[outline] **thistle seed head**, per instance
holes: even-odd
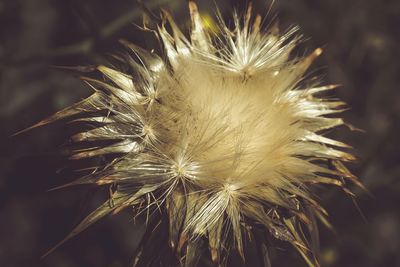
[[[320,85],[314,80],[305,80],[304,74],[316,57],[323,51],[319,48],[306,57],[294,57],[292,51],[300,41],[297,26],[281,34],[276,27],[263,29],[260,16],[253,17],[250,6],[244,16],[233,15],[234,27],[230,28],[220,19],[216,32],[205,27],[194,2],[189,0],[191,20],[190,38],[184,35],[167,12],[163,13],[164,23],[158,26],[157,32],[166,53],[161,56],[130,43],[122,42],[132,54],[122,59],[132,70],[127,72],[103,66],[96,69],[104,75],[104,80],[84,79],[94,90],[92,95],[80,102],[57,113],[37,126],[63,119],[72,119],[95,125],[91,129],[75,134],[72,139],[78,142],[86,141],[86,147],[75,152],[71,158],[78,159],[110,155],[113,160],[72,184],[115,185],[110,199],[86,217],[67,238],[74,236],[105,215],[118,212],[126,207],[133,206],[136,214],[148,211],[152,220],[138,250],[135,265],[146,264],[145,251],[151,244],[153,236],[159,233],[160,223],[168,226],[167,240],[163,241],[169,248],[163,252],[173,254],[177,265],[195,266],[207,246],[214,265],[225,265],[230,253],[236,251],[242,258],[246,258],[245,240],[254,240],[259,248],[266,247],[268,235],[291,244],[304,258],[310,266],[319,266],[305,231],[316,231],[315,217],[326,223],[326,212],[314,199],[309,189],[315,184],[329,184],[344,187],[345,180],[360,183],[341,162],[354,160],[353,156],[343,150],[349,146],[325,136],[326,130],[345,124],[341,118],[332,116],[344,110],[345,104],[340,100],[321,97],[321,93],[334,89],[333,85]],[[157,264],[167,259],[166,255],[153,255],[151,260]],[[99,146],[96,141],[111,141]],[[256,231],[265,233],[256,237]]]

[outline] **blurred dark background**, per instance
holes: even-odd
[[[123,38],[149,48],[159,48],[151,33],[141,32],[133,23],[142,24],[141,11],[134,0],[0,0],[0,267],[52,266],[57,267],[93,266],[106,267],[129,266],[142,227],[135,224],[129,211],[105,219],[70,241],[45,258],[40,260],[41,255],[63,238],[94,206],[108,191],[84,187],[47,192],[48,189],[71,180],[77,175],[66,167],[65,150],[70,126],[61,123],[34,130],[13,138],[12,134],[87,96],[91,91],[78,79],[79,73],[60,69],[55,66],[75,66],[94,65],[107,62],[110,53],[121,50],[117,40]],[[359,267],[383,267],[400,266],[400,166],[399,162],[400,124],[400,0],[279,0],[273,6],[273,14],[277,14],[282,29],[295,24],[300,26],[307,39],[304,52],[323,46],[325,52],[313,66],[326,82],[343,85],[337,91],[337,95],[348,103],[351,109],[344,113],[346,120],[359,128],[365,129],[365,134],[341,129],[331,134],[353,145],[359,160],[350,167],[372,193],[372,197],[355,188],[358,203],[366,218],[366,223],[350,199],[338,189],[328,187],[321,195],[321,200],[330,213],[330,219],[335,228],[335,233],[321,227],[321,252],[322,266]],[[146,5],[157,14],[160,6],[170,10],[178,19],[179,25],[187,26],[188,13],[185,0],[147,0]],[[274,266],[305,266],[295,253],[282,248],[273,259]],[[217,1],[223,15],[228,19],[233,7],[243,9],[246,1]],[[203,15],[213,17],[214,1],[198,1]],[[270,5],[269,1],[254,1],[259,12],[265,14]]]

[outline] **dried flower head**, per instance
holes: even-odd
[[[345,104],[339,100],[320,97],[321,93],[333,89],[332,85],[320,86],[317,81],[303,79],[304,74],[312,62],[323,51],[319,48],[304,58],[294,57],[292,51],[300,41],[297,27],[280,34],[275,26],[265,30],[259,16],[252,17],[251,6],[243,16],[233,15],[234,26],[232,30],[220,19],[218,28],[214,33],[205,27],[193,1],[189,1],[191,24],[190,39],[183,34],[167,12],[163,13],[164,22],[156,30],[166,53],[161,57],[128,42],[122,42],[132,54],[121,59],[130,67],[127,72],[103,66],[97,68],[104,76],[105,81],[83,78],[95,90],[92,95],[80,102],[59,112],[36,126],[67,118],[92,125],[91,129],[75,134],[72,139],[87,146],[73,153],[72,158],[79,159],[109,155],[113,159],[106,165],[97,166],[92,172],[71,184],[84,184],[109,185],[112,189],[111,198],[86,217],[67,238],[74,236],[105,215],[118,212],[126,207],[133,207],[136,215],[144,212],[150,214],[147,229],[136,254],[135,265],[160,266],[167,261],[184,266],[195,266],[199,260],[208,260],[219,266],[226,266],[230,253],[236,253],[246,260],[246,243],[255,241],[264,265],[268,265],[267,238],[272,237],[290,243],[304,258],[310,266],[319,266],[310,240],[316,230],[316,218],[327,224],[325,211],[314,199],[310,191],[312,184],[331,184],[344,188],[345,179],[360,184],[341,162],[354,160],[354,156],[342,150],[348,145],[324,136],[326,130],[345,124],[343,120],[331,115],[343,111]]]

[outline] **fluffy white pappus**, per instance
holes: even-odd
[[[344,110],[346,104],[336,99],[319,97],[323,92],[335,89],[333,85],[320,86],[314,81],[304,82],[304,74],[312,62],[323,51],[319,48],[305,58],[296,58],[292,52],[300,40],[297,27],[281,35],[275,26],[268,29],[262,28],[260,15],[252,17],[251,5],[243,16],[233,15],[234,29],[228,28],[220,17],[217,31],[211,31],[205,27],[194,2],[188,1],[192,25],[189,39],[182,33],[168,13],[163,13],[164,23],[159,26],[157,32],[165,51],[163,58],[126,41],[122,42],[133,55],[121,58],[133,71],[126,72],[103,66],[97,68],[105,77],[105,81],[83,78],[95,90],[91,96],[43,121],[38,126],[64,118],[91,124],[93,128],[76,134],[71,138],[78,142],[86,141],[86,147],[77,151],[71,157],[75,159],[111,155],[113,160],[72,184],[116,185],[110,199],[84,219],[67,238],[74,236],[105,215],[117,212],[125,207],[133,206],[138,215],[145,210],[157,223],[149,224],[144,239],[151,240],[159,224],[166,224],[169,250],[175,257],[177,265],[194,266],[204,253],[204,242],[208,243],[210,259],[217,265],[225,265],[230,254],[235,251],[246,260],[246,243],[255,242],[257,247],[264,249],[267,243],[266,235],[257,236],[256,232],[262,232],[293,245],[301,254],[310,266],[319,266],[310,241],[317,231],[315,216],[327,225],[326,212],[313,198],[310,189],[313,184],[330,184],[345,188],[345,180],[361,185],[341,162],[354,160],[354,156],[344,151],[348,145],[324,136],[324,131],[345,124],[342,119],[332,115]],[[146,249],[153,244],[145,240],[139,246],[135,266],[146,264]],[[269,261],[265,253],[260,253],[265,266]],[[165,255],[154,261],[161,262],[167,259]],[[99,146],[97,141],[111,141]]]

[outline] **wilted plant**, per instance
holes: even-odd
[[[361,185],[341,162],[354,160],[354,156],[342,150],[348,145],[324,136],[326,130],[345,124],[343,119],[331,116],[344,110],[345,104],[340,100],[320,97],[324,92],[334,89],[333,85],[320,86],[316,79],[303,79],[304,74],[312,62],[323,51],[319,48],[304,58],[294,57],[292,51],[301,40],[295,27],[280,35],[276,27],[263,28],[260,15],[252,17],[251,6],[243,16],[233,15],[234,28],[230,30],[220,17],[217,30],[211,31],[204,26],[194,2],[190,1],[191,28],[190,39],[184,35],[167,12],[163,13],[164,21],[156,31],[165,51],[162,57],[125,41],[123,43],[132,55],[119,58],[130,68],[126,72],[100,65],[97,69],[104,75],[104,81],[87,78],[82,79],[95,90],[92,95],[80,102],[59,112],[35,126],[44,125],[64,118],[92,125],[91,129],[75,134],[72,139],[85,145],[85,149],[75,150],[71,158],[78,159],[110,155],[112,160],[105,165],[98,166],[88,175],[69,185],[83,184],[108,185],[113,189],[110,199],[86,217],[67,238],[74,236],[107,214],[116,213],[127,207],[133,207],[136,215],[144,212],[150,214],[147,229],[136,253],[135,266],[167,266],[173,265],[195,266],[199,260],[210,261],[217,266],[225,266],[231,253],[237,253],[246,261],[246,242],[255,242],[263,265],[268,265],[267,242],[268,235],[289,243],[300,253],[310,266],[319,266],[311,244],[316,228],[316,218],[328,225],[325,211],[314,199],[310,189],[313,184],[331,184],[341,187],[351,194],[344,186],[346,179]]]

